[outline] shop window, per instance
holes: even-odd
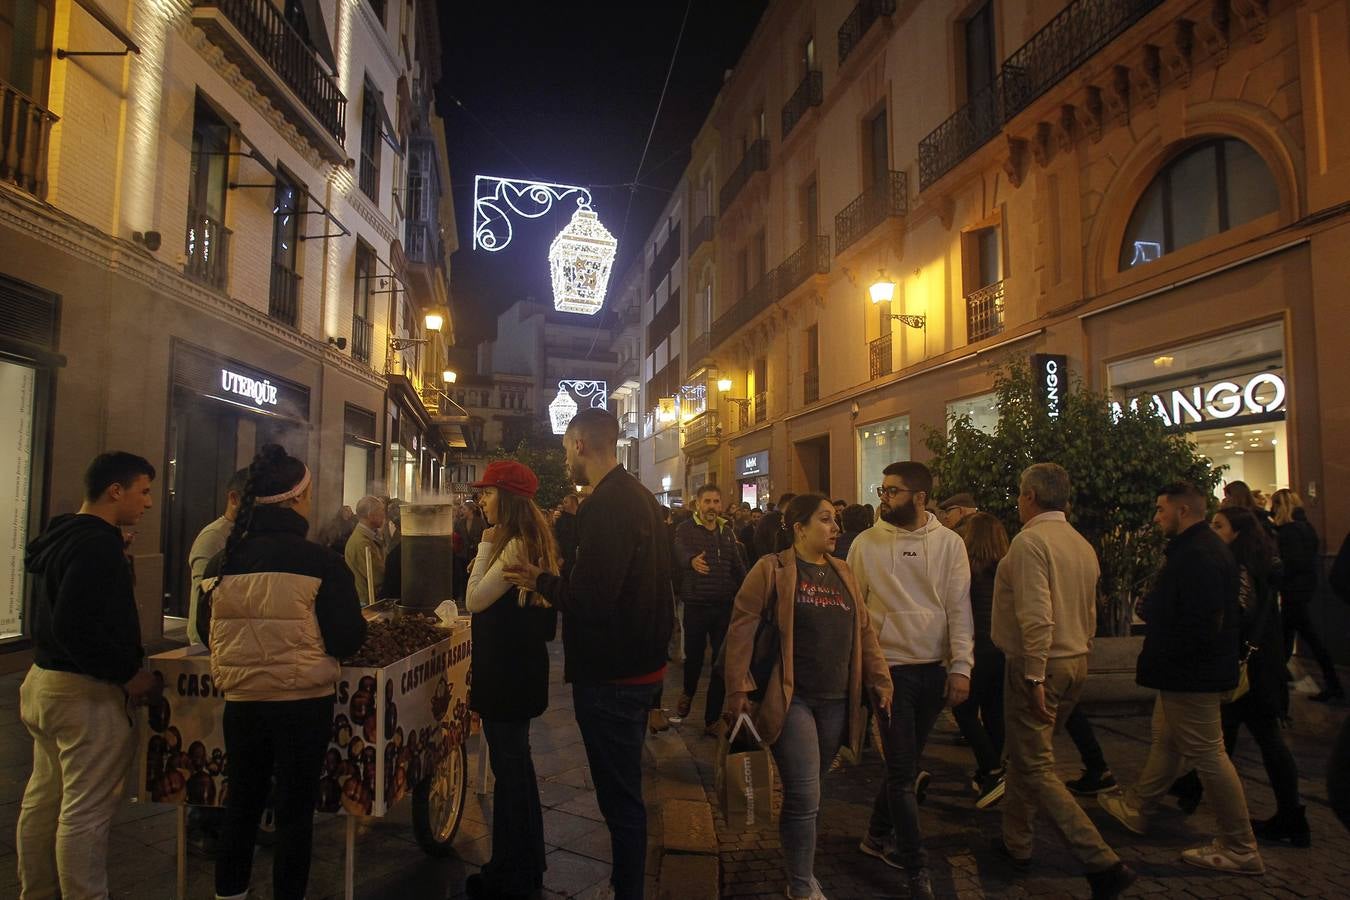
[[[1131,215],[1119,253],[1119,269],[1123,271],[1150,262],[1176,250],[1279,210],[1279,192],[1271,173],[1255,150],[1242,141],[1227,138],[1205,142],[1184,151],[1162,169],[1142,194]]]
[[[856,427],[857,465],[859,492],[859,503],[877,506],[879,501],[877,490],[883,481],[883,469],[893,462],[910,460],[910,421],[907,415]]]
[[[298,251],[300,222],[303,216],[303,195],[295,183],[283,173],[277,177],[274,204],[273,253],[269,299],[269,316],[292,327],[297,324],[300,277],[298,270]]]
[[[997,427],[1000,416],[997,404],[997,395],[994,391],[973,397],[948,403],[946,409],[948,423],[966,417],[973,428],[988,434],[993,434]]]
[[[355,508],[360,499],[372,491],[375,471],[375,451],[379,446],[375,438],[375,413],[350,405],[345,405],[344,416],[343,505]]]
[[[6,512],[3,529],[5,538],[0,547],[8,589],[0,601],[0,644],[24,637],[25,604],[27,595],[23,553],[32,519],[32,477],[34,473],[35,403],[38,392],[38,374],[35,368],[0,359],[0,432],[6,437],[0,444],[0,462],[7,476],[0,484],[0,499]]]

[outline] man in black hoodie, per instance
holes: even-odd
[[[598,803],[611,835],[613,867],[611,880],[616,900],[641,900],[643,895],[648,822],[642,795],[641,757],[649,711],[657,702],[666,667],[667,648],[673,625],[670,542],[661,511],[653,495],[617,463],[618,422],[608,410],[589,408],[575,415],[563,438],[570,482],[593,486],[593,492],[577,513],[578,546],[570,574],[556,576],[529,565],[505,567],[506,579],[518,587],[537,591],[561,614],[565,656],[564,679],[572,684],[574,709],[595,784]]]
[[[20,717],[34,738],[33,769],[22,801],[17,830],[21,896],[106,897],[109,824],[119,804],[134,745],[133,707],[144,703],[157,688],[153,675],[142,668],[144,654],[130,571],[123,553],[122,527],[134,526],[152,504],[151,484],[156,472],[147,460],[126,452],[110,452],[97,456],[85,473],[85,500],[77,515],[56,516],[43,534],[28,545],[25,564],[36,580],[33,613],[34,663],[20,689]]]

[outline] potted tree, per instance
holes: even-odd
[[[1088,681],[1092,695],[1128,695],[1142,638],[1132,637],[1135,604],[1161,563],[1163,540],[1152,523],[1157,488],[1172,481],[1187,480],[1212,493],[1223,471],[1199,453],[1183,433],[1165,425],[1149,405],[1137,409],[1113,405],[1105,394],[1090,389],[1076,378],[1063,390],[1057,417],[1051,417],[1039,396],[1031,369],[1020,359],[1007,362],[996,375],[995,390],[1000,418],[992,434],[975,428],[968,417],[953,418],[945,434],[930,428],[924,443],[933,456],[929,464],[945,495],[967,490],[985,510],[1001,518],[1012,536],[1020,527],[1016,502],[1021,471],[1034,462],[1055,462],[1067,469],[1075,489],[1067,516],[1097,551],[1102,573],[1098,603],[1098,633],[1091,666],[1098,684]]]

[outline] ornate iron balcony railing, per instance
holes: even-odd
[[[352,326],[352,356],[355,360],[366,363],[370,363],[373,340],[373,323],[360,315],[354,314]]]
[[[758,391],[754,397],[754,420],[757,425],[764,423],[767,419],[768,410],[767,395],[767,391]]]
[[[1002,126],[1160,4],[1162,0],[1075,0],[1006,60],[994,82],[971,97],[969,102],[920,142],[920,189],[925,189],[996,135]]]
[[[766,308],[777,298],[774,281],[775,272],[768,273],[731,308],[714,322],[711,333],[711,343],[713,347],[719,346],[737,330],[752,319],[757,313]]]
[[[883,15],[889,16],[895,12],[896,8],[895,0],[862,0],[853,9],[838,31],[838,59],[840,67],[875,22]]]
[[[1004,326],[1004,310],[1005,302],[1004,281],[1000,280],[977,290],[966,297],[967,311],[967,342],[972,343],[1002,333]]]
[[[885,180],[870,186],[835,216],[835,253],[842,253],[887,218],[907,215],[907,174],[902,171],[889,171]]]
[[[59,119],[29,96],[0,79],[0,180],[13,184],[41,200],[45,199],[47,191],[47,152],[51,127]]]
[[[715,224],[716,220],[713,216],[704,216],[690,232],[688,252],[691,256],[696,249],[704,243],[711,241],[714,235]]]
[[[892,372],[892,335],[887,333],[869,342],[869,378],[873,380],[888,375]]]
[[[774,275],[778,297],[782,298],[799,286],[813,275],[830,273],[830,238],[826,235],[817,235],[807,241],[776,268]]]
[[[730,177],[724,184],[719,193],[719,209],[724,214],[754,173],[768,169],[769,143],[767,139],[761,138],[751,143],[747,149],[746,154]]]
[[[818,71],[810,71],[804,78],[782,109],[781,114],[782,139],[786,139],[788,135],[812,107],[820,106],[823,102],[823,74]]]
[[[297,324],[298,304],[300,281],[300,274],[285,266],[273,261],[270,281],[269,304],[268,316],[293,328]]]
[[[286,21],[277,5],[269,0],[193,0],[194,7],[218,8],[339,143],[345,141],[345,111],[347,100],[339,89],[335,78],[326,72],[314,51],[295,29]]]
[[[203,214],[191,214],[185,236],[185,274],[203,284],[221,290],[225,290],[228,273],[229,244],[232,232],[221,223]]]

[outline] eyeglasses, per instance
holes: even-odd
[[[903,493],[916,493],[915,490],[896,487],[894,486],[884,486],[876,488],[878,496],[884,499],[892,499]]]

